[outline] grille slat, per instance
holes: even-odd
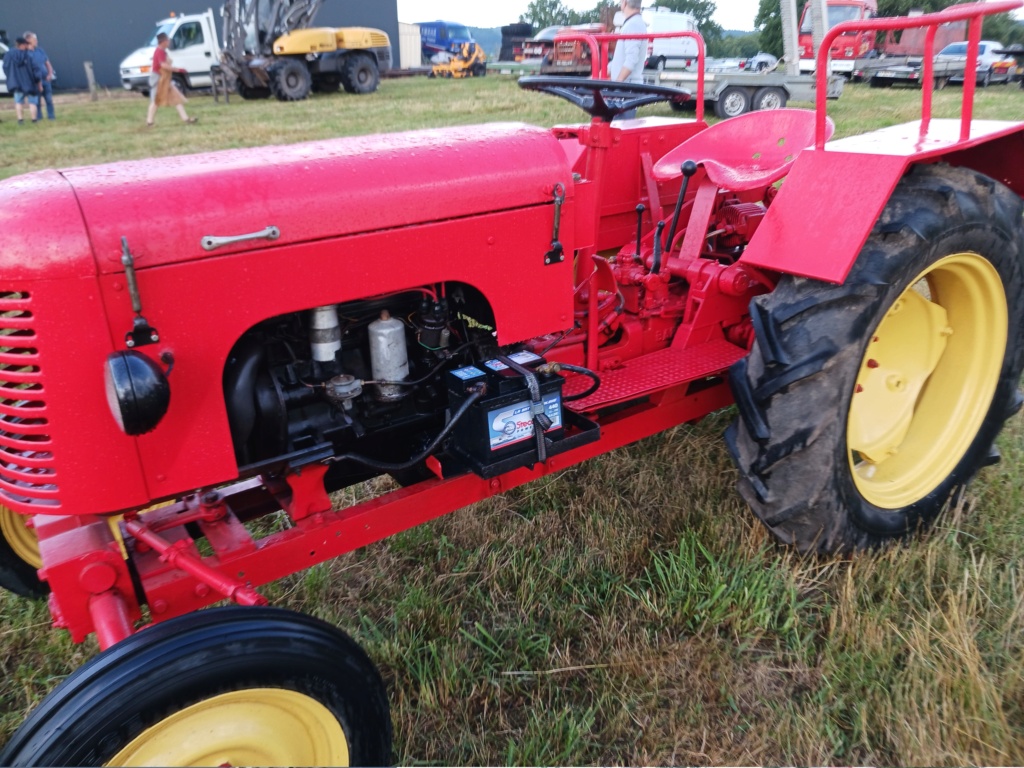
[[[59,508],[59,491],[53,453],[46,394],[44,390],[43,378],[32,298],[28,292],[0,288],[0,501],[16,511],[35,512],[44,507],[54,510]]]

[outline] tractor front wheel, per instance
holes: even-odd
[[[44,582],[39,579],[37,571],[42,565],[38,542],[34,531],[27,526],[28,519],[0,504],[0,586],[16,594],[26,597],[36,598],[45,596],[48,590]]]
[[[1003,185],[965,168],[917,165],[898,185],[843,286],[786,276],[775,291],[751,302],[756,338],[751,354],[729,372],[741,416],[727,433],[728,446],[740,470],[739,490],[761,520],[777,537],[802,551],[839,552],[874,547],[930,524],[961,491],[977,471],[997,457],[993,444],[1005,420],[1021,406],[1017,388],[1024,362],[1024,234],[1021,198]]]
[[[385,689],[379,673],[364,652],[347,635],[317,619],[278,609],[229,607],[194,613],[148,628],[100,654],[71,675],[34,710],[0,754],[1,765],[165,765],[389,765],[391,760],[391,724]]]
[[[345,58],[342,64],[341,82],[346,92],[363,95],[375,92],[379,86],[380,74],[376,63],[370,55],[365,53],[350,53]]]

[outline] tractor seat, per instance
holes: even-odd
[[[654,177],[661,182],[682,176],[681,165],[689,159],[704,167],[709,179],[719,187],[736,192],[748,191],[767,186],[786,176],[800,151],[814,143],[816,112],[796,108],[752,112],[719,122],[683,142],[660,159],[653,169]],[[826,118],[826,141],[834,132],[834,121]]]

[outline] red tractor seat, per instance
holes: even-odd
[[[738,192],[752,190],[769,185],[787,174],[800,151],[814,143],[816,114],[813,110],[793,109],[780,109],[752,112],[719,122],[683,142],[660,159],[654,168],[654,176],[659,182],[681,177],[681,164],[689,159],[704,167],[709,179],[719,187]],[[826,120],[826,140],[834,134],[835,126],[831,119]]]

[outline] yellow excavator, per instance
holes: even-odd
[[[332,28],[311,26],[324,0],[226,0],[223,11],[225,42],[222,54],[222,69],[231,77],[242,97],[250,100],[272,96],[283,101],[303,100],[312,92],[337,92],[342,86],[347,93],[364,94],[377,91],[381,73],[391,69],[391,48],[389,36],[380,29],[357,27]]]
[[[444,61],[433,64],[429,77],[462,78],[474,76],[479,77],[486,76],[487,68],[487,58],[481,46],[474,42],[462,43],[459,51]]]

